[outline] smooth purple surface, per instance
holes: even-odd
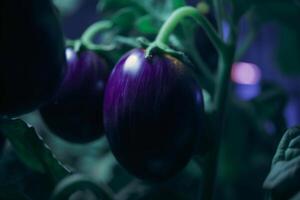
[[[34,110],[51,99],[55,94],[60,85],[64,75],[65,60],[64,53],[64,44],[63,35],[57,14],[50,0],[1,0],[0,13],[1,13],[0,22],[1,31],[0,40],[0,50],[1,48],[0,61],[0,115],[17,116]]]
[[[82,143],[89,142],[100,137],[103,133],[102,106],[105,85],[108,75],[108,70],[106,64],[95,53],[88,51],[83,52],[78,55],[73,51],[67,48],[68,67],[66,76],[57,96],[51,104],[45,106],[40,109],[41,114],[44,120],[50,129],[60,137],[72,142]]]
[[[144,50],[140,49],[134,49],[122,57],[116,65],[111,75],[107,84],[104,100],[104,121],[105,129],[112,151],[119,162],[125,168],[131,173],[139,178],[151,180],[164,180],[174,175],[187,164],[191,157],[196,143],[203,133],[203,100],[202,93],[189,69],[178,60],[172,57],[166,55],[162,56],[155,55],[149,59],[145,59]]]

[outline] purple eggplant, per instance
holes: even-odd
[[[113,69],[107,84],[104,99],[104,121],[105,131],[112,151],[119,163],[132,174],[139,178],[154,181],[163,181],[173,176],[182,169],[189,161],[194,152],[196,145],[203,135],[203,123],[204,109],[202,92],[191,70],[179,60],[169,55],[154,55],[149,58],[145,58],[145,51],[142,49],[134,49],[122,57]]]
[[[103,120],[102,107],[105,84],[109,75],[109,71],[105,62],[105,61],[92,51],[86,51],[79,53],[74,52],[71,48],[66,50],[68,62],[67,72],[62,85],[57,95],[52,102],[44,106],[40,109],[40,113],[46,124],[54,134],[68,141],[76,143],[85,143],[90,142],[102,136],[103,134]]]
[[[57,91],[63,79],[65,67],[64,41],[62,32],[56,11],[50,0],[1,0],[0,7],[0,28],[1,26],[0,45],[1,50],[0,59],[0,116],[17,116],[32,111],[51,99]]]

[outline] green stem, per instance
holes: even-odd
[[[257,34],[257,30],[255,28],[253,24],[250,28],[250,30],[240,47],[237,49],[235,57],[235,60],[237,60],[241,59],[243,55],[244,55],[251,45],[255,39]],[[252,16],[250,14],[250,21]]]
[[[223,113],[227,97],[228,90],[230,79],[231,67],[232,63],[233,65],[235,48],[232,44],[230,47],[229,45],[227,49],[219,58],[219,64],[217,77],[216,84],[216,88],[215,92],[214,99],[215,110],[218,112]]]
[[[70,47],[76,52],[79,52],[82,48],[83,47],[82,44],[81,40],[76,40],[66,39],[65,41],[65,45],[67,48]]]
[[[171,14],[171,15],[163,25],[158,34],[155,40],[155,43],[159,45],[161,44],[164,45],[168,42],[168,39],[170,35],[174,30],[178,24],[182,19],[186,17],[190,17],[197,21],[202,27],[215,47],[218,51],[222,51],[224,48],[224,44],[211,24],[199,11],[199,10],[193,7],[187,6],[178,9]]]
[[[112,50],[114,48],[114,44],[109,45],[97,44],[93,42],[94,37],[100,32],[112,28],[113,24],[112,22],[108,21],[100,21],[93,24],[89,27],[86,30],[83,34],[81,38],[81,41],[84,46],[88,49],[90,50],[99,52],[108,51]]]
[[[208,165],[206,179],[207,177],[207,188],[203,191],[207,190],[211,192],[211,194],[204,194],[204,199],[212,199],[214,190],[215,181],[217,173],[218,159],[219,151],[221,142],[223,138],[224,126],[225,120],[224,115],[225,115],[227,99],[229,90],[230,81],[231,67],[233,63],[234,59],[235,47],[235,43],[227,45],[227,48],[219,58],[219,64],[217,77],[216,84],[214,99],[214,120],[217,124],[214,125],[213,132],[216,138],[212,153],[211,152],[211,157],[207,164]]]
[[[95,183],[85,176],[84,175],[74,174],[63,179],[55,188],[50,199],[53,200],[65,200],[69,198],[73,193],[79,190],[89,189],[89,190],[93,191],[97,199],[106,200],[114,200],[114,196],[112,192],[108,186]]]
[[[200,78],[199,77],[199,82],[204,85],[206,90],[207,90],[210,95],[213,95],[214,88],[215,82],[214,77],[210,70],[208,66],[198,54],[198,53],[195,48],[191,48],[191,51],[189,52],[191,57],[196,64],[196,70],[195,68],[196,73]]]
[[[214,108],[213,117],[215,124],[211,124],[212,131],[212,135],[215,137],[214,142],[212,145],[212,149],[205,164],[204,169],[204,181],[202,199],[209,200],[213,199],[213,196],[215,187],[215,183],[217,174],[218,158],[220,146],[222,139],[224,123],[224,117],[226,106],[230,78],[231,66],[233,62],[234,49],[229,48],[220,56],[219,65],[214,98]]]
[[[66,38],[65,41],[65,46],[68,47],[72,47],[73,48],[76,40],[74,40]]]
[[[185,27],[182,27],[184,35],[184,41],[187,41],[183,44],[181,44],[184,49],[188,52],[188,54],[195,63],[195,71],[196,73],[199,77],[199,83],[207,90],[210,95],[213,95],[214,87],[214,78],[215,78],[213,74],[210,69],[211,69],[204,60],[203,60],[196,47],[196,42],[194,37],[190,38],[190,33],[195,31],[195,26],[193,29]]]
[[[213,118],[214,124],[210,124],[212,129],[212,133],[214,137],[214,142],[212,145],[212,150],[206,161],[204,168],[205,173],[204,176],[204,181],[202,199],[207,200],[213,199],[214,192],[215,188],[215,183],[218,171],[218,161],[221,142],[223,137],[225,118],[224,118],[229,90],[231,69],[234,61],[234,58],[237,38],[236,33],[236,27],[232,23],[230,27],[230,32],[229,39],[225,46],[219,54],[219,58],[218,69],[217,74],[216,85],[213,98],[214,110],[212,114]],[[220,11],[222,6],[220,0],[216,0],[214,1],[218,23],[220,28],[222,17]]]
[[[216,18],[218,29],[218,31],[221,35],[223,38],[222,20],[222,13],[221,8],[222,10],[221,0],[213,0],[214,12]]]
[[[212,151],[208,154],[207,158],[203,164],[203,178],[202,195],[201,200],[212,200],[214,196],[215,188],[215,183],[217,168],[218,152],[219,148],[216,146],[220,144],[216,142],[212,148]]]

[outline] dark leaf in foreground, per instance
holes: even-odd
[[[271,199],[277,200],[281,199],[288,199],[297,193],[300,189],[300,181],[299,183],[300,175],[300,127],[295,127],[287,130],[281,140],[279,144],[276,152],[273,159],[272,164],[271,170],[264,183],[262,187],[270,193]]]
[[[11,144],[22,161],[31,168],[36,171],[44,173],[46,172],[49,173],[53,180],[56,182],[63,178],[65,176],[70,173],[55,157],[49,148],[44,142],[42,138],[36,133],[34,128],[28,125],[23,121],[18,119],[16,120],[7,120],[3,121],[0,125],[0,129],[3,134],[8,138]]]

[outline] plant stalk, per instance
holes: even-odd
[[[113,27],[113,23],[109,21],[100,21],[98,22],[97,22],[88,27],[81,37],[81,41],[85,48],[94,51],[99,52],[108,51],[112,50],[115,46],[115,44],[108,45],[98,44],[94,43],[93,40],[96,35],[97,34],[102,31],[110,29]]]
[[[184,6],[174,11],[161,28],[153,44],[155,44],[159,46],[165,46],[168,42],[169,37],[176,27],[184,18],[188,17],[192,18],[198,23],[199,23],[204,30],[210,40],[217,50],[219,52],[223,51],[224,47],[224,43],[218,35],[216,31],[209,21],[203,16],[199,10],[193,7],[189,6]],[[153,46],[150,45],[147,51],[149,55],[149,52]]]

